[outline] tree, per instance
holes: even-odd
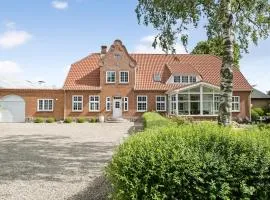
[[[267,95],[270,95],[270,89],[267,93]]]
[[[224,46],[223,39],[220,37],[215,37],[217,38],[210,39],[206,41],[200,41],[194,48],[191,53],[194,54],[210,54],[215,55],[221,57],[223,57],[224,53]],[[234,61],[233,62],[235,66],[239,66],[239,62],[241,57],[240,49],[238,44],[234,43],[233,48]]]
[[[226,126],[231,123],[231,109],[233,81],[233,42],[239,44],[239,48],[247,53],[250,41],[256,44],[260,38],[265,39],[269,36],[270,24],[270,5],[267,0],[138,0],[138,4],[136,8],[137,17],[139,22],[147,26],[151,24],[158,32],[153,42],[154,48],[158,43],[165,52],[175,52],[174,45],[178,38],[186,48],[189,40],[187,30],[192,27],[198,28],[199,22],[206,21],[204,27],[207,33],[208,38],[222,37],[224,45],[223,63],[221,68],[220,101],[218,122]]]

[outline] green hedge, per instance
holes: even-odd
[[[252,121],[254,121],[258,120],[260,116],[255,110],[251,109],[251,117]]]
[[[112,199],[122,200],[141,199],[270,199],[270,141],[269,130],[264,129],[238,130],[220,127],[211,123],[201,123],[197,124],[184,125],[180,127],[174,126],[170,126],[159,128],[147,129],[143,132],[130,137],[124,143],[119,146],[106,170],[107,175],[113,186],[113,190]],[[153,126],[153,120],[146,120],[147,126]],[[159,123],[166,123],[156,115],[155,117]],[[147,119],[150,114],[146,114],[145,118]]]
[[[163,117],[158,113],[154,112],[146,112],[148,113],[144,113],[142,117],[143,118],[144,128],[154,128],[159,127],[168,126],[172,125],[173,126],[177,124],[168,119]]]
[[[265,114],[264,110],[262,109],[264,108],[253,108],[251,109],[259,114],[259,116],[264,116]]]

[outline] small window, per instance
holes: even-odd
[[[189,77],[187,76],[182,76],[182,83],[188,83],[189,79],[188,81]]]
[[[52,112],[53,110],[53,99],[39,99],[38,102],[37,110],[40,112]]]
[[[156,96],[156,110],[159,111],[166,111],[166,96]]]
[[[154,81],[156,82],[160,82],[161,81],[161,77],[159,73],[155,73],[157,74],[154,74]]]
[[[129,81],[129,72],[127,71],[121,71],[120,74],[120,83],[128,83]]]
[[[111,111],[111,98],[110,97],[106,97],[106,111]]]
[[[220,97],[219,95],[214,95],[214,111],[217,113],[219,111]]]
[[[128,111],[129,107],[128,109],[128,97],[124,97],[124,102],[123,100],[124,104],[124,111]]]
[[[233,96],[232,99],[232,112],[240,112],[240,96]]]
[[[181,81],[181,76],[174,76],[174,83],[180,83]]]
[[[83,109],[83,96],[79,95],[81,96],[73,96],[72,99],[72,111],[75,112],[81,112]]]
[[[137,111],[139,112],[143,112],[147,111],[147,96],[137,96]]]
[[[90,96],[89,99],[89,111],[92,112],[96,112],[100,110],[100,97],[95,95],[94,96]]]
[[[190,78],[189,82],[190,80],[190,83],[195,83],[196,81],[196,76],[191,76],[188,78]]]
[[[115,83],[116,77],[116,72],[114,71],[107,71],[106,74],[106,83]]]

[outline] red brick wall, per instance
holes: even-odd
[[[250,109],[251,105],[250,94],[252,93],[245,91],[235,91],[234,93],[233,91],[233,96],[240,96],[240,112],[233,112],[232,114],[233,118],[234,118],[238,117],[243,118],[247,117],[250,118]]]
[[[5,96],[8,95],[16,95],[22,97],[25,101],[26,104],[26,108],[25,112],[26,114],[26,118],[33,117],[54,117],[58,120],[63,119],[64,114],[64,91],[62,90],[34,90],[26,89],[28,90],[22,89],[15,89],[17,90],[11,89],[0,89],[0,98]],[[37,100],[40,99],[54,99],[54,108],[53,112],[38,112],[37,109]]]

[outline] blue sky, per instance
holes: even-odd
[[[121,39],[126,46],[129,52],[143,52],[148,53],[161,52],[160,48],[154,51],[151,47],[151,41],[156,32],[150,27],[146,27],[142,25],[138,25],[136,15],[134,10],[138,1],[134,0],[58,0],[1,0],[0,7],[0,80],[6,84],[16,84],[21,82],[17,80],[29,80],[34,83],[40,80],[45,81],[47,85],[54,85],[61,87],[65,78],[68,69],[71,64],[93,52],[98,52],[102,44],[109,45],[117,38]],[[250,54],[244,56],[241,62],[241,70],[251,84],[256,84],[258,88],[263,91],[270,90],[270,72],[269,68],[270,58],[270,39],[260,42],[258,47],[251,46],[250,50]],[[189,30],[190,36],[189,47],[190,51],[198,41],[206,39],[206,36],[201,29]],[[177,44],[178,53],[184,53],[183,47],[179,44]]]

